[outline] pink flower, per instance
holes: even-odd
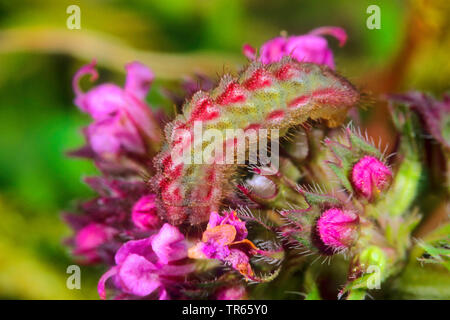
[[[221,216],[215,212],[211,213],[209,222],[207,228],[203,234],[202,241],[198,243],[193,247],[188,250],[188,256],[193,259],[218,259],[228,264],[247,278],[253,278],[253,272],[250,263],[250,256],[258,252],[258,250],[252,242],[246,238],[248,233],[244,222],[239,219],[235,211],[230,211]]]
[[[339,40],[339,45],[343,46],[347,40],[347,36],[344,29],[337,27],[323,27],[312,30],[305,35],[286,37],[277,37],[268,41],[261,46],[259,59],[262,63],[266,64],[280,61],[284,56],[290,56],[300,62],[307,62],[326,65],[333,69],[335,68],[333,54],[326,39],[322,35],[330,35]],[[243,53],[249,58],[253,60],[255,56],[253,48],[246,44],[243,48]]]
[[[162,139],[161,131],[153,114],[145,102],[145,97],[149,89],[154,76],[150,69],[136,61],[126,65],[127,75],[124,89],[114,84],[107,83],[97,86],[84,93],[79,86],[80,79],[87,74],[91,74],[91,80],[97,79],[98,74],[95,68],[95,60],[90,64],[82,67],[74,76],[73,85],[76,96],[75,103],[81,110],[91,115],[95,122],[86,129],[89,142],[94,152],[100,155],[104,154],[117,156],[120,151],[144,154],[146,142],[160,143]]]
[[[145,239],[128,241],[122,245],[115,255],[116,266],[112,268],[101,277],[98,286],[98,290],[99,294],[102,299],[106,299],[105,284],[110,277],[114,277],[114,283],[116,287],[126,294],[143,297],[151,294],[159,288],[159,299],[168,299],[168,294],[167,287],[171,284],[176,284],[175,277],[183,277],[188,273],[193,271],[193,264],[181,264],[181,260],[187,257],[187,247],[184,237],[177,228],[165,223],[157,234]]]
[[[83,256],[88,260],[85,262],[92,263],[97,262],[100,258],[97,252],[98,247],[107,242],[113,237],[115,233],[114,229],[104,225],[96,223],[91,223],[79,230],[75,238],[75,245],[74,254]]]
[[[157,214],[157,210],[155,202],[157,195],[151,194],[141,197],[135,204],[132,209],[132,220],[135,226],[142,230],[149,230],[156,229],[161,224],[161,220],[159,218]]]
[[[352,175],[351,179],[353,184],[357,191],[370,200],[387,187],[391,181],[392,175],[391,169],[378,159],[372,156],[363,156],[354,166],[352,170]]]
[[[286,54],[291,55],[295,59],[300,62],[310,62],[318,64],[323,64],[328,66],[332,69],[335,69],[333,54],[331,50],[328,46],[328,43],[326,39],[320,36],[310,35],[304,35],[298,36],[290,37],[286,45],[285,50]]]
[[[359,216],[351,211],[347,211],[336,208],[332,208],[323,212],[317,222],[317,230],[320,238],[324,245],[332,249],[337,251],[345,249],[351,246],[354,242],[358,234]]]
[[[270,40],[265,43],[261,46],[260,53],[260,61],[266,64],[280,61],[283,57],[287,55],[285,50],[288,39],[281,37],[277,37]]]

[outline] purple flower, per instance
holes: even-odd
[[[78,231],[75,238],[75,245],[74,254],[79,255],[85,257],[87,263],[92,263],[97,262],[100,258],[97,251],[99,247],[107,242],[113,237],[116,232],[113,228],[97,223],[90,223]]]
[[[286,37],[277,37],[268,41],[261,46],[259,59],[262,63],[266,64],[280,61],[284,56],[290,56],[300,62],[307,62],[326,65],[333,69],[335,68],[333,54],[326,39],[322,35],[330,35],[339,40],[339,45],[343,46],[347,40],[347,36],[344,29],[337,27],[323,27],[312,30],[305,35]],[[247,44],[243,48],[244,54],[251,59],[255,59],[256,55],[254,54],[255,50]]]
[[[321,240],[325,245],[332,249],[337,251],[346,249],[352,245],[357,237],[358,231],[359,219],[358,215],[350,211],[343,210],[338,208],[332,208],[323,212],[317,222],[317,230]]]
[[[391,169],[378,159],[372,156],[364,156],[353,166],[351,180],[356,190],[368,199],[372,199],[389,185],[392,177],[392,173]]]
[[[151,194],[141,197],[135,204],[132,209],[132,221],[136,227],[142,230],[149,230],[156,229],[161,223],[161,221],[157,214],[157,210],[155,202],[156,198],[156,194]]]
[[[246,238],[248,233],[244,222],[239,219],[235,211],[225,212],[223,216],[215,212],[211,213],[209,222],[206,229],[203,234],[202,241],[198,243],[193,247],[188,250],[188,256],[193,259],[218,259],[228,264],[247,278],[252,278],[254,274],[250,264],[250,256],[258,252],[258,250],[253,243]]]
[[[112,276],[115,286],[125,294],[142,297],[147,296],[159,289],[159,299],[168,299],[168,292],[167,287],[176,283],[175,277],[183,277],[188,273],[193,272],[193,265],[181,263],[183,259],[187,257],[187,247],[184,237],[177,228],[165,223],[157,234],[145,239],[128,241],[118,250],[115,256],[115,260],[116,266],[107,271],[101,278],[98,285],[98,290],[99,294],[102,299],[106,299],[105,283]]]
[[[82,67],[74,76],[73,85],[76,96],[75,103],[81,110],[91,115],[95,122],[86,129],[87,137],[93,151],[100,156],[110,158],[111,156],[118,157],[123,151],[145,155],[147,144],[159,144],[162,139],[161,130],[153,114],[145,102],[145,97],[153,80],[153,74],[150,69],[137,62],[132,62],[126,66],[127,74],[125,88],[121,88],[114,84],[107,83],[99,85],[84,93],[79,86],[80,79],[87,74],[91,74],[91,80],[97,79],[98,74],[95,68],[95,60],[90,64]]]

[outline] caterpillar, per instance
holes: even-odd
[[[241,130],[245,135],[249,130],[270,129],[278,129],[281,137],[291,127],[301,124],[308,120],[323,119],[329,127],[335,127],[344,121],[348,109],[359,101],[360,94],[350,82],[326,66],[310,63],[301,63],[286,57],[279,62],[270,64],[263,64],[257,61],[251,62],[236,78],[226,74],[220,81],[218,86],[209,92],[198,91],[183,106],[181,114],[165,127],[165,145],[160,153],[155,157],[154,164],[157,172],[152,182],[152,186],[157,194],[158,213],[172,224],[176,225],[187,222],[193,225],[203,223],[209,219],[210,212],[218,210],[222,201],[233,188],[231,181],[238,167],[238,163],[223,163],[223,156],[215,154],[202,163],[182,161],[182,157],[186,154],[195,158],[209,147],[205,141],[197,142],[193,139],[195,126],[199,124],[203,130],[213,129],[225,136],[228,129]],[[223,141],[224,146],[236,144],[236,137]],[[256,144],[251,141],[246,144],[246,152]]]

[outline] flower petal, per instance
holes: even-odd
[[[287,39],[283,37],[277,37],[270,40],[263,44],[260,51],[260,61],[265,64],[276,62],[280,61],[286,54],[285,47]]]
[[[343,46],[346,42],[348,38],[346,31],[343,28],[330,26],[324,26],[315,29],[309,32],[309,34],[314,35],[330,35],[336,38],[339,42],[339,46]]]
[[[177,228],[167,223],[165,223],[158,233],[152,239],[151,243],[154,251],[158,257],[160,263],[166,264],[171,261],[178,260],[187,257],[187,249],[184,237]]]
[[[242,50],[244,55],[250,60],[255,60],[256,56],[256,52],[255,48],[254,48],[248,44],[244,44]]]
[[[227,245],[231,243],[235,240],[236,236],[236,229],[234,226],[227,224],[223,224],[225,225],[220,225],[215,227],[211,229],[207,229],[203,234],[202,241],[205,242],[213,242],[217,244],[218,245],[223,246]]]
[[[126,65],[127,77],[126,75],[125,90],[132,94],[137,98],[144,101],[147,94],[153,81],[154,77],[154,73],[146,66],[136,61],[130,63]]]
[[[117,274],[119,278],[124,291],[139,296],[146,296],[150,294],[159,287],[162,286],[157,273],[155,265],[140,255],[130,253],[120,267]]]
[[[100,298],[104,300],[106,299],[106,294],[105,285],[107,280],[111,277],[117,274],[117,267],[112,267],[112,268],[102,275],[98,283],[97,288]]]
[[[148,260],[152,260],[154,253],[151,244],[151,237],[146,239],[128,241],[121,246],[115,255],[115,261],[117,265],[123,264],[129,254],[136,254],[142,256]]]
[[[97,154],[105,158],[113,157],[114,158],[120,155],[121,152],[127,152],[139,154],[145,154],[145,146],[138,131],[129,118],[122,112],[113,117],[91,124],[87,129],[87,133],[90,145]]]

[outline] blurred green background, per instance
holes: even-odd
[[[401,91],[414,88],[440,94],[448,88],[450,78],[449,1],[353,0],[306,1],[216,0],[22,0],[16,1],[0,0],[0,299],[96,299],[96,281],[104,269],[97,267],[82,266],[82,290],[66,289],[66,267],[74,263],[67,248],[61,242],[71,231],[61,221],[59,212],[72,206],[75,200],[93,195],[81,181],[82,177],[95,174],[96,170],[90,162],[66,157],[65,152],[83,144],[80,128],[89,122],[88,116],[81,114],[72,103],[71,77],[80,66],[96,57],[100,70],[100,81],[124,82],[123,64],[132,60],[140,60],[153,68],[157,78],[148,97],[151,106],[171,109],[171,104],[160,92],[160,88],[171,86],[186,75],[199,72],[215,76],[238,69],[246,60],[241,53],[243,42],[258,47],[265,41],[285,31],[289,34],[303,34],[314,28],[325,25],[342,26],[348,31],[349,41],[343,48],[338,48],[336,40],[329,39],[335,53],[338,70],[369,94],[388,91]],[[382,121],[385,107],[368,111],[367,125],[371,133],[380,135],[389,142],[389,126]],[[375,3],[381,8],[381,30],[370,30],[366,27],[367,7]],[[68,30],[66,8],[74,3],[81,8],[81,30]]]

